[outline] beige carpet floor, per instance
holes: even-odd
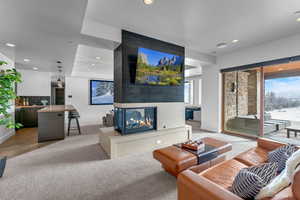
[[[78,136],[73,136],[66,139],[34,151],[9,159],[7,163],[7,167],[4,175],[0,180],[0,199],[3,200],[177,200],[176,179],[162,170],[159,163],[152,159],[151,152],[143,153],[109,161],[98,143],[98,127],[92,126],[83,128],[84,135]],[[247,139],[220,134],[199,132],[194,134],[194,138],[209,136],[231,142],[234,150],[227,155],[230,157],[255,145],[255,142]]]

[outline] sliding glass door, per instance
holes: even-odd
[[[262,124],[261,119],[261,93],[262,89],[261,78],[261,68],[257,68],[253,69],[225,72],[223,72],[223,131],[225,132],[238,134],[257,137],[257,136],[261,135],[261,128]],[[265,129],[269,129],[266,126]]]
[[[270,66],[264,68],[264,77],[265,93],[264,97],[265,123],[273,126],[272,130],[265,132],[264,136],[272,139],[279,140],[287,141],[291,143],[297,141],[299,145],[300,137],[300,62],[291,62],[288,63]]]

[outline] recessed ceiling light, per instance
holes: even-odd
[[[150,5],[154,3],[154,0],[143,0],[144,4],[149,5]]]
[[[30,59],[25,58],[24,61],[25,62],[30,62]]]
[[[231,43],[236,43],[240,41],[236,39],[231,41],[233,42]]]
[[[295,20],[298,22],[300,22],[300,17],[299,17]]]
[[[227,44],[225,43],[219,43],[218,45],[217,43],[217,48],[223,48],[227,47]]]
[[[95,66],[94,62],[92,65],[91,63],[91,66]]]
[[[11,47],[15,47],[17,45],[10,43],[6,43],[6,46]]]
[[[38,70],[38,68],[37,67],[33,67],[33,70]]]
[[[99,60],[102,58],[98,56],[97,55],[96,59]]]

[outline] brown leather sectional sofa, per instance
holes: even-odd
[[[257,142],[257,147],[251,149],[238,155],[234,158],[223,162],[213,167],[201,172],[195,167],[186,170],[179,174],[177,183],[178,185],[178,200],[243,200],[234,194],[229,190],[237,173],[243,168],[260,164],[267,161],[268,152],[277,148],[285,144],[261,138]],[[300,171],[295,176],[295,177],[292,185],[278,193],[272,198],[266,198],[266,200],[300,200]]]

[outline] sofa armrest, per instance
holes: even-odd
[[[292,189],[295,199],[300,200],[300,189],[299,191],[300,185],[300,171],[298,171],[294,176],[293,184],[292,185]]]
[[[258,147],[260,147],[269,151],[271,151],[284,145],[286,144],[279,142],[269,139],[265,138],[258,138],[257,141]]]
[[[197,200],[201,199],[210,200],[242,200],[242,199],[229,191],[221,187],[200,175],[197,174],[190,170],[185,170],[184,172],[180,173],[177,180],[178,192],[178,200]]]

